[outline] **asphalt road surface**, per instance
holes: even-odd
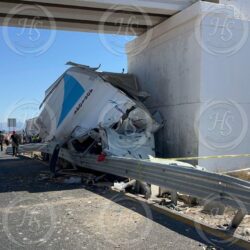
[[[81,184],[67,184],[54,181],[44,178],[43,173],[49,169],[44,163],[26,158],[13,158],[0,153],[0,249],[54,249],[76,249],[165,249],[210,249],[211,243],[216,241],[215,237],[201,234],[193,228],[153,211],[143,203],[133,201],[104,187],[88,186]],[[222,249],[240,249],[235,246],[228,247],[224,242],[217,245]]]

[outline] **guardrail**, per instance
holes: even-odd
[[[238,208],[246,210],[249,214],[250,210],[250,183],[246,181],[223,175],[208,172],[169,163],[167,164],[155,162],[148,160],[138,160],[115,157],[108,157],[102,162],[98,162],[97,157],[91,155],[83,156],[77,153],[70,153],[63,148],[60,152],[59,157],[79,166],[98,171],[135,179],[142,181],[172,190],[175,190],[184,194],[187,194],[204,200],[211,199]]]
[[[203,200],[208,200],[220,202],[242,210],[243,213],[250,213],[250,182],[245,181],[232,177],[200,170],[186,166],[180,162],[177,164],[174,162],[169,161],[147,160],[140,160],[116,157],[106,157],[105,161],[100,162],[97,160],[97,156],[89,155],[85,155],[78,153],[74,153],[62,148],[59,153],[59,157],[73,164],[90,169],[115,175],[134,179],[142,181],[175,191],[176,191],[199,198]],[[41,144],[35,144],[31,146],[20,147],[20,151],[30,152],[35,149],[42,152],[52,154],[53,150],[53,145]]]
[[[33,144],[28,144],[20,145],[18,149],[18,152],[21,153],[25,153],[37,151],[41,151],[46,150],[44,151],[49,151],[50,149],[50,147],[52,151],[53,149],[46,143],[35,143]],[[10,147],[7,147],[6,152],[8,154],[12,154],[12,147],[8,146]]]

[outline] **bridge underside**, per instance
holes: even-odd
[[[36,28],[48,28],[78,31],[110,33],[132,35],[138,35],[144,32],[167,19],[169,17],[184,9],[194,2],[191,0],[135,0],[131,1],[117,0],[32,0],[26,0],[12,1],[0,0],[0,14],[1,26],[27,27],[36,25]]]

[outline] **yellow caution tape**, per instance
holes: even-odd
[[[174,158],[165,158],[165,160],[179,161],[192,160],[200,160],[213,159],[217,159],[234,158],[246,158],[250,157],[250,154],[240,154],[236,155],[227,155],[211,156],[206,156],[194,157],[190,157]]]

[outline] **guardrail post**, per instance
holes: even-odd
[[[238,210],[231,223],[229,226],[229,231],[235,231],[241,223],[243,220],[245,216],[246,214],[247,216],[246,212],[244,212],[240,210]]]
[[[178,191],[171,191],[171,201],[176,207],[177,205],[178,197],[177,192]]]

